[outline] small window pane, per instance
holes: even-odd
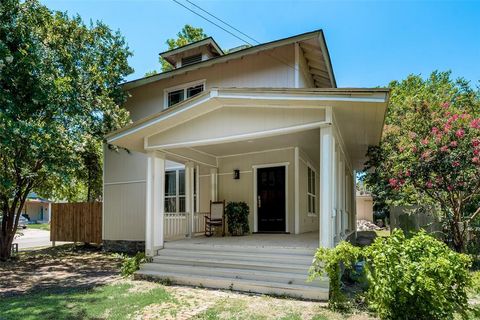
[[[185,195],[185,170],[179,170],[179,195]]]
[[[176,194],[176,171],[167,171],[165,174],[165,196],[175,196]]]
[[[168,93],[168,107],[172,106],[184,100],[184,89],[179,90],[173,91]]]
[[[184,212],[186,211],[185,204],[185,196],[179,196],[179,212]]]
[[[200,93],[204,90],[204,88],[203,84],[187,88],[187,98],[189,98]]]
[[[169,198],[165,198],[165,212],[170,213],[172,213],[176,212],[176,197],[167,197]]]

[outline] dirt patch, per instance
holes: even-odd
[[[122,259],[114,255],[103,253],[100,248],[88,246],[63,245],[56,247],[21,253],[9,262],[0,262],[0,297],[5,296],[9,296],[44,290],[49,290],[61,292],[65,290],[83,288],[89,288],[97,285],[109,283],[119,279],[119,267]]]

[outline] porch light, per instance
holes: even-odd
[[[239,169],[235,169],[233,174],[233,178],[236,180],[240,179],[240,171]]]

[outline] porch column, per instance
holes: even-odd
[[[333,134],[333,129],[331,125],[320,129],[320,182],[319,211],[320,217],[319,222],[320,224],[319,229],[320,233],[319,240],[320,247],[332,248],[334,244],[332,229],[332,219],[334,216],[335,185],[334,181],[335,173],[335,140]]]
[[[187,214],[189,221],[188,226],[189,224],[188,232],[189,236],[193,238],[195,228],[194,223],[195,223],[194,206],[194,162],[187,162],[185,165],[185,210]]]
[[[51,220],[51,210],[52,204],[50,201],[48,204],[48,222],[52,221]]]
[[[337,176],[337,193],[338,191],[337,197],[338,201],[337,206],[337,228],[336,232],[337,238],[337,242],[341,241],[344,237],[344,211],[345,213],[344,198],[345,198],[343,189],[344,185],[344,166],[345,164],[343,159],[343,155],[339,152],[339,158]]]
[[[216,168],[212,168],[210,169],[211,181],[211,201],[217,201],[218,197],[218,169]]]
[[[295,146],[294,153],[295,160],[294,173],[294,178],[295,176],[294,183],[294,204],[295,212],[294,210],[295,224],[295,234],[299,234],[300,232],[300,187],[299,178],[300,180],[299,171],[300,162],[299,152],[299,148]]]
[[[146,193],[146,247],[146,255],[151,256],[156,255],[158,249],[163,248],[164,242],[164,206],[165,184],[165,158],[164,154],[155,151],[147,153],[147,170]]]

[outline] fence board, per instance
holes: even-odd
[[[98,202],[94,202],[90,203],[58,203],[52,204],[51,212],[50,241],[68,241],[75,242],[98,243],[102,243],[102,203]]]

